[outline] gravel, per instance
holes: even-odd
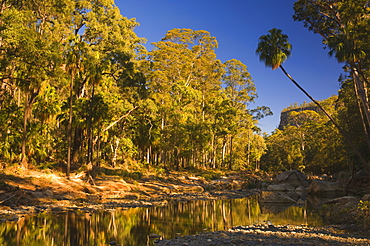
[[[370,237],[359,236],[346,234],[338,230],[328,227],[288,226],[260,225],[254,225],[252,226],[241,226],[235,227],[227,231],[208,232],[190,236],[185,236],[168,240],[166,239],[161,240],[156,243],[157,246],[220,246],[263,245],[321,245],[370,245]]]

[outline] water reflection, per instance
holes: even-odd
[[[40,214],[36,216],[28,216],[20,218],[17,222],[0,223],[0,245],[8,246],[21,245],[61,245],[65,246],[88,245],[106,245],[113,241],[125,246],[154,245],[147,235],[158,234],[166,238],[171,238],[180,235],[196,234],[205,230],[223,230],[238,225],[249,225],[269,221],[274,224],[291,224],[296,225],[305,224],[313,226],[321,226],[322,222],[319,216],[304,207],[291,207],[277,214],[267,212],[258,202],[257,197],[241,199],[210,201],[196,201],[174,204],[164,207],[140,208],[131,208],[126,210],[98,211],[91,214],[79,211],[60,214]]]

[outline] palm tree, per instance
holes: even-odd
[[[291,53],[292,45],[288,41],[288,36],[282,33],[282,30],[274,28],[269,30],[269,34],[261,36],[259,39],[258,47],[256,51],[260,58],[260,61],[263,61],[267,67],[271,67],[274,70],[281,66],[281,65],[286,59],[290,57]]]
[[[338,124],[328,112],[306,91],[287,73],[282,64],[291,54],[292,45],[288,41],[288,36],[282,33],[282,30],[274,28],[269,30],[269,34],[261,36],[259,40],[258,46],[256,52],[259,55],[260,61],[263,61],[267,67],[270,67],[274,70],[280,67],[283,72],[304,94],[321,109],[324,113],[335,126],[345,139],[359,158],[364,165],[364,166],[370,173],[370,164],[366,162],[366,161],[362,155],[357,149],[350,139],[348,135]]]

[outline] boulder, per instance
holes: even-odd
[[[291,185],[288,183],[284,183],[280,184],[268,185],[267,188],[268,191],[294,191],[295,188]]]
[[[350,204],[353,205],[357,205],[359,199],[353,196],[342,196],[344,197],[339,197],[332,199],[329,200],[324,203],[327,204],[337,204],[346,205]]]
[[[307,188],[306,188],[302,186],[298,186],[295,190],[296,193],[301,196],[308,193],[308,192]]]
[[[323,194],[336,193],[337,195],[342,194],[344,195],[345,194],[345,190],[343,186],[336,182],[327,181],[319,180],[313,180],[308,188],[308,192],[310,193]]]
[[[336,176],[336,182],[340,184],[341,185],[345,186],[348,185],[348,184],[351,179],[351,174],[343,171],[340,171]]]
[[[163,237],[158,234],[152,233],[153,234],[149,234],[148,237],[151,238],[161,238]]]
[[[185,185],[172,185],[173,189],[177,191],[177,192],[188,193],[192,193],[203,192],[205,191],[203,187],[199,185],[187,184]]]
[[[361,200],[366,201],[370,201],[370,194],[365,194],[362,198]]]
[[[259,196],[259,201],[263,203],[294,203],[297,201],[282,192],[274,191],[276,192],[268,191],[262,191],[260,197]]]
[[[309,186],[309,182],[306,175],[301,172],[297,170],[288,170],[290,171],[286,171],[277,175],[276,180],[279,183],[287,183],[291,185],[296,188],[296,187],[300,186],[304,186],[305,187]]]
[[[48,196],[53,196],[53,192],[52,191],[48,189],[49,190],[44,191],[44,194]]]
[[[300,199],[296,202],[296,204],[301,206],[306,205],[306,200]]]

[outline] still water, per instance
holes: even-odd
[[[100,211],[89,213],[78,211],[59,214],[42,214],[22,217],[16,222],[5,222],[0,224],[0,245],[7,246],[30,246],[44,246],[55,245],[60,246],[109,245],[108,243],[113,241],[125,246],[153,245],[152,239],[147,236],[153,234],[158,234],[166,238],[171,238],[181,235],[187,235],[207,231],[224,230],[239,225],[249,225],[268,221],[274,224],[281,224],[321,226],[322,222],[319,216],[306,207],[290,207],[284,210],[271,212],[275,207],[265,207],[259,204],[257,196],[243,199],[208,201],[195,201],[172,204],[162,207],[120,209],[108,211]]]

